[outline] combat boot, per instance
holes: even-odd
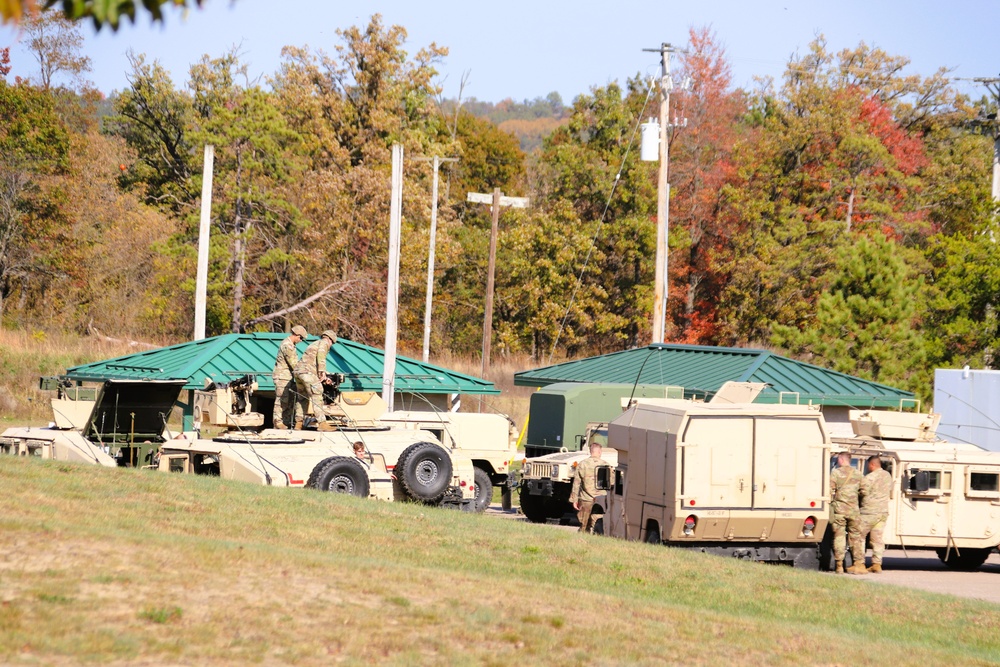
[[[867,568],[865,566],[864,561],[855,561],[846,571],[847,573],[857,575],[862,575],[868,572]]]
[[[845,574],[844,563],[843,565],[843,560],[839,560],[837,561],[836,562],[836,566],[835,573],[838,574]]]
[[[274,422],[274,428],[278,430],[286,430],[287,428],[283,421],[279,420],[278,420]]]
[[[303,421],[301,420],[297,420],[294,422],[293,429],[296,430],[302,430],[303,426]]]
[[[336,430],[335,426],[329,422],[323,421],[318,424],[317,430],[323,432],[330,432]]]
[[[867,568],[867,572],[872,573],[882,573],[881,563],[874,563],[869,567]]]

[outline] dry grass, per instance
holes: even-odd
[[[69,367],[133,353],[138,349],[123,343],[111,343],[95,338],[68,334],[0,329],[0,425],[43,423],[51,419],[51,410],[48,404],[53,392],[39,390],[39,377],[63,374]]]
[[[423,664],[649,664],[802,664],[985,665],[1000,661],[1000,606],[867,583],[862,580],[760,565],[591,536],[503,519],[298,490],[272,489],[209,479],[0,457],[0,483],[9,512],[0,514],[0,664],[220,665]]]

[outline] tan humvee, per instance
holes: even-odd
[[[382,415],[380,421],[384,425],[433,433],[445,447],[457,449],[473,461],[475,479],[475,510],[480,513],[487,508],[492,498],[493,486],[500,487],[503,507],[510,510],[512,481],[510,475],[510,467],[516,455],[517,432],[508,416],[498,414],[415,411],[393,411]]]
[[[41,389],[57,389],[57,394],[51,401],[54,421],[44,427],[22,427],[6,429],[0,436],[0,453],[107,466],[140,467],[152,465],[155,453],[171,434],[167,429],[167,420],[184,384],[184,380],[107,380],[98,387],[80,387],[63,378],[41,378]]]
[[[819,546],[827,525],[830,441],[822,414],[813,406],[732,403],[725,399],[705,404],[686,400],[666,400],[635,404],[608,425],[608,445],[619,452],[619,462],[613,478],[599,470],[599,484],[609,492],[597,501],[604,513],[596,530],[615,537],[686,548],[749,560],[786,563],[799,567],[817,568],[819,560]]]
[[[972,570],[981,566],[1000,542],[1000,452],[991,452],[971,444],[944,441],[937,438],[936,431],[940,416],[936,414],[869,410],[852,410],[850,416],[855,438],[833,438],[833,452],[850,451],[853,463],[864,474],[867,457],[877,455],[882,460],[884,469],[891,473],[894,481],[884,535],[887,548],[935,549],[943,562],[954,569]],[[828,568],[833,564],[831,555],[823,561]]]
[[[572,516],[573,508],[569,500],[571,494],[574,474],[578,464],[590,456],[589,445],[592,441],[602,444],[602,459],[612,467],[618,464],[618,452],[607,446],[608,423],[588,423],[585,433],[581,438],[579,451],[563,451],[523,460],[519,490],[521,512],[530,522],[543,523],[549,519],[563,519],[568,514]]]
[[[182,457],[186,451],[196,458],[175,464],[179,469],[268,484],[311,487],[344,492],[361,488],[359,480],[350,485],[323,481],[333,473],[323,474],[323,467],[329,467],[331,458],[349,459],[341,462],[344,470],[350,470],[348,463],[358,465],[360,460],[351,461],[354,443],[362,443],[370,464],[364,467],[369,479],[369,492],[355,495],[373,495],[381,483],[380,474],[387,474],[392,481],[390,497],[398,500],[409,499],[430,504],[444,504],[470,510],[475,508],[475,471],[471,459],[456,447],[446,447],[432,432],[383,423],[380,418],[385,412],[385,402],[374,392],[334,392],[325,407],[326,419],[336,427],[334,431],[267,429],[257,432],[239,427],[242,422],[256,423],[263,418],[238,406],[249,406],[249,401],[235,394],[247,389],[238,385],[211,386],[203,392],[196,392],[195,402],[198,427],[221,426],[231,429],[228,433],[211,440],[196,440],[173,451],[173,442],[164,447],[164,455]],[[202,469],[196,469],[197,457],[210,463]],[[355,477],[361,479],[355,466]]]

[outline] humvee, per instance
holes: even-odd
[[[113,467],[140,467],[153,465],[155,453],[170,435],[167,424],[169,416],[184,384],[185,380],[107,380],[97,387],[81,387],[64,378],[40,378],[40,388],[58,392],[51,402],[54,420],[48,426],[8,428],[0,436],[0,453],[38,457],[63,461],[81,462]]]
[[[815,569],[819,566],[820,544],[828,523],[830,438],[820,409],[810,406],[671,400],[635,404],[608,424],[608,444],[619,454],[618,468],[598,468],[598,487],[608,491],[595,502],[604,511],[594,530],[615,537],[678,547],[754,561],[774,562]]]
[[[602,459],[614,468],[619,460],[617,451],[607,447],[607,422],[589,423],[573,451],[559,452],[523,460],[519,487],[520,505],[522,513],[530,522],[543,523],[549,519],[561,519],[573,510],[570,501],[574,473],[578,464],[590,456],[587,446],[592,440],[602,444]]]
[[[373,495],[373,489],[381,488],[381,475],[389,475],[393,498],[474,509],[475,473],[471,459],[460,450],[446,446],[431,432],[382,423],[380,418],[385,411],[385,404],[375,392],[343,392],[327,393],[331,400],[325,406],[326,419],[336,427],[333,431],[278,429],[253,430],[242,427],[241,423],[259,423],[263,417],[249,411],[249,401],[241,399],[238,393],[251,390],[252,385],[211,385],[195,394],[195,420],[200,429],[219,426],[229,430],[213,439],[198,439],[189,444],[171,442],[162,450],[177,471],[219,475],[226,478],[243,479],[270,485],[303,486],[364,496]],[[353,444],[361,442],[366,454],[367,464],[353,455]],[[370,479],[366,491],[362,479],[365,475]]]
[[[851,410],[850,417],[855,436],[851,438],[833,438],[833,452],[849,451],[853,462],[863,474],[868,456],[877,455],[894,480],[884,535],[886,549],[933,549],[948,567],[958,570],[973,570],[979,568],[1000,543],[1000,452],[990,452],[972,444],[939,440],[935,432],[941,416],[933,413],[904,412],[875,410]],[[825,569],[833,569],[833,558],[826,540],[823,561]]]

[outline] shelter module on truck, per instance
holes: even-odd
[[[819,547],[829,519],[828,499],[830,440],[821,411],[811,406],[665,400],[653,404],[638,402],[608,424],[608,445],[618,451],[619,463],[613,474],[599,472],[599,485],[608,491],[596,501],[604,513],[598,531],[616,537],[685,548],[750,560],[792,564],[796,567],[817,568],[819,561]]]
[[[940,418],[938,414],[874,410],[852,410],[850,415],[854,438],[833,438],[833,452],[849,451],[854,465],[864,473],[867,457],[878,456],[893,479],[884,539],[887,548],[934,549],[945,564],[953,569],[974,570],[981,566],[1000,543],[1000,452],[991,452],[971,444],[938,439],[936,431]],[[830,568],[833,559],[824,557],[824,565]]]
[[[111,467],[147,467],[153,465],[155,453],[171,435],[167,424],[170,414],[184,384],[185,380],[106,380],[98,386],[84,387],[62,377],[42,377],[39,383],[40,390],[56,390],[56,396],[50,399],[54,421],[43,427],[17,427],[6,429],[0,436],[0,453],[36,457],[62,461],[87,463]]]

